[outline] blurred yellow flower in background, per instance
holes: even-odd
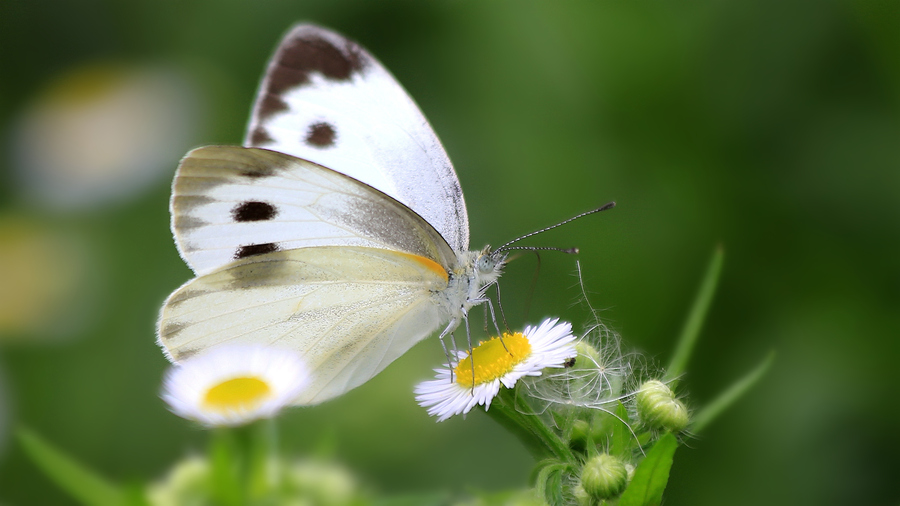
[[[94,294],[88,279],[93,270],[87,242],[75,233],[44,225],[36,220],[12,216],[0,216],[0,308],[0,343],[27,338],[43,340],[74,335],[82,327],[88,316]]]

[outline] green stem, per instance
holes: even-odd
[[[492,408],[486,412],[499,423],[508,428],[520,439],[536,458],[540,459],[544,458],[549,454],[564,462],[571,463],[576,463],[576,457],[567,444],[549,427],[537,415],[525,414],[516,410],[517,400],[515,390],[502,388],[492,404]],[[528,412],[531,411],[525,398],[518,398],[518,404],[525,407]]]
[[[773,364],[775,356],[775,352],[770,352],[760,364],[742,378],[735,383],[713,401],[706,406],[695,415],[692,424],[690,428],[692,432],[697,433],[701,432],[706,426],[744,395],[764,377]]]
[[[258,421],[248,426],[248,466],[246,478],[248,495],[252,499],[259,499],[269,496],[278,487],[276,470],[272,467],[278,464],[278,441],[277,424],[274,419],[267,419]]]
[[[718,246],[714,251],[703,280],[696,295],[688,317],[685,322],[676,346],[676,350],[667,369],[665,380],[675,380],[683,373],[689,361],[714,295],[721,272],[724,255],[723,247]]]
[[[275,422],[271,420],[262,420],[243,427],[231,428],[218,428],[213,431],[209,452],[212,465],[212,476],[213,494],[216,504],[227,506],[239,506],[256,503],[274,494],[278,486],[271,466],[276,465],[277,433]]]
[[[217,428],[212,431],[209,449],[209,459],[212,470],[211,476],[213,500],[215,504],[226,506],[241,506],[246,503],[246,499],[240,478],[241,473],[242,461],[236,436],[233,429],[225,428]]]

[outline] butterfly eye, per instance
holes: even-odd
[[[477,258],[476,263],[476,267],[479,272],[483,274],[488,274],[494,271],[495,267],[497,263],[496,259],[490,254],[482,254]]]

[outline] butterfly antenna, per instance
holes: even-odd
[[[568,254],[578,254],[580,250],[576,247],[565,248],[553,247],[519,246],[511,246],[513,247],[508,247],[503,251],[521,250],[530,251],[537,252],[535,251],[545,250],[562,252]]]
[[[610,209],[615,207],[616,203],[613,201],[591,210],[582,213],[567,219],[561,222],[524,235],[510,241],[496,249],[495,252],[500,251],[507,251],[513,249],[526,249],[524,248],[509,248],[510,245],[527,238],[550,230],[586,216]],[[571,248],[567,250],[554,248],[534,248],[537,249],[554,249],[560,251],[577,253],[577,248]]]

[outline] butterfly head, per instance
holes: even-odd
[[[497,250],[491,251],[490,247],[486,246],[485,248],[477,253],[475,264],[476,274],[482,285],[488,285],[496,281],[500,276],[506,263],[507,253]]]

